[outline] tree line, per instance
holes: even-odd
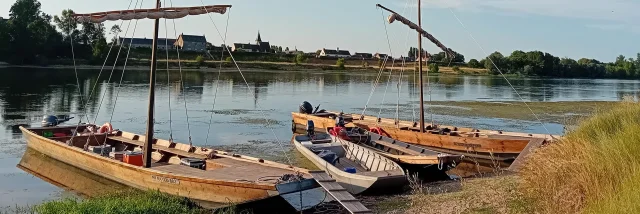
[[[428,62],[444,65],[465,65],[471,68],[483,68],[488,70],[490,74],[514,74],[532,76],[579,78],[611,78],[634,79],[640,79],[640,53],[637,54],[636,58],[628,58],[622,55],[618,56],[614,62],[603,62],[593,59],[583,58],[576,60],[569,58],[560,58],[551,54],[538,51],[533,51],[525,52],[520,50],[512,51],[510,56],[505,56],[499,52],[494,52],[487,57],[479,61],[475,59],[471,59],[465,63],[465,56],[453,51],[454,57],[447,57],[443,51],[436,54],[429,54]],[[407,55],[412,58],[417,58],[418,48],[411,47]]]
[[[634,79],[640,78],[640,52],[635,59],[626,57],[622,55],[618,56],[614,62],[603,62],[593,59],[583,58],[576,60],[569,58],[560,58],[551,54],[538,51],[533,51],[525,52],[517,49],[508,56],[504,56],[499,52],[495,52],[491,54],[486,58],[479,61],[472,58],[467,64],[469,67],[478,68],[485,68],[492,74],[498,74],[501,72],[505,74],[517,74],[535,76],[557,77],[580,78],[611,78]]]
[[[36,0],[18,0],[10,7],[10,14],[8,19],[0,20],[0,60],[4,60],[14,64],[48,64],[48,60],[53,59],[66,59],[71,58],[74,53],[77,59],[85,59],[91,62],[104,60],[106,54],[107,44],[105,36],[105,28],[103,24],[88,23],[78,23],[72,16],[73,10],[63,10],[60,16],[52,16],[41,11],[41,3]],[[73,42],[73,51],[70,49]]]

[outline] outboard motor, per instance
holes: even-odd
[[[57,126],[59,124],[58,119],[56,116],[52,115],[47,115],[49,116],[44,116],[42,122],[41,122],[43,127]]]
[[[308,120],[307,122],[306,131],[308,136],[314,136],[315,134],[315,129],[314,122],[312,120]]]
[[[305,101],[299,106],[299,112],[301,113],[308,114],[312,114],[313,112],[313,107],[309,102]]]
[[[337,118],[336,116],[336,122],[335,126],[338,127],[345,127],[345,121],[342,115],[342,112],[340,115],[339,114]]]

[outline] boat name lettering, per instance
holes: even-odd
[[[482,146],[479,144],[474,144],[464,143],[454,142],[454,145],[459,146],[474,148],[479,148]]]
[[[152,179],[156,180],[157,181],[168,183],[174,184],[178,184],[181,182],[177,179],[172,178],[168,178],[159,176],[152,175]]]

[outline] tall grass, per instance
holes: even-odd
[[[160,214],[169,213],[204,213],[205,211],[192,201],[186,198],[174,196],[156,191],[130,191],[107,195],[82,201],[71,199],[65,199],[54,201],[46,202],[40,205],[36,206],[35,211],[40,214],[77,213],[123,213],[140,213],[151,214],[156,213]]]
[[[609,110],[597,113],[593,116],[581,122],[575,130],[567,134],[564,139],[557,143],[549,145],[532,154],[522,170],[520,176],[522,180],[520,188],[535,204],[535,208],[545,213],[640,213],[640,156],[640,104],[633,102],[624,102]]]

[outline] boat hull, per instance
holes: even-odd
[[[182,176],[127,164],[105,157],[92,153],[86,152],[79,148],[69,146],[64,144],[38,135],[22,127],[21,130],[29,148],[62,162],[94,174],[122,184],[143,190],[157,190],[167,193],[199,200],[223,203],[240,203],[267,198],[278,194],[275,186],[249,183],[243,183],[224,181],[208,180],[194,177]]]
[[[407,182],[406,177],[402,171],[402,168],[398,165],[397,167],[400,172],[396,175],[393,175],[381,177],[369,176],[349,173],[339,169],[325,161],[303,145],[294,138],[292,141],[297,150],[301,153],[316,166],[321,170],[325,171],[343,187],[352,194],[364,194],[373,193],[392,192],[403,188],[395,188],[404,186]],[[346,141],[352,146],[358,147],[368,151],[366,155],[376,155],[378,154],[365,148]],[[392,161],[380,156],[378,157],[387,160],[391,165]],[[380,160],[378,166],[379,164],[385,160]]]
[[[403,130],[399,128],[392,122],[381,119],[380,123],[376,122],[374,117],[369,117],[363,120],[359,119],[360,115],[352,115],[353,121],[345,125],[348,127],[357,127],[369,130],[375,127],[379,127],[384,131],[384,135],[397,140],[413,144],[424,146],[435,151],[452,154],[463,155],[470,157],[482,159],[509,160],[515,159],[524,148],[528,145],[530,141],[538,137],[524,137],[524,133],[509,135],[484,135],[479,137],[469,136],[456,136],[427,133],[422,133],[408,129]],[[325,130],[334,126],[334,119],[293,112],[292,117],[293,126],[298,126],[306,124],[308,120],[313,120],[316,130]],[[399,124],[409,127],[414,125],[405,121]]]

